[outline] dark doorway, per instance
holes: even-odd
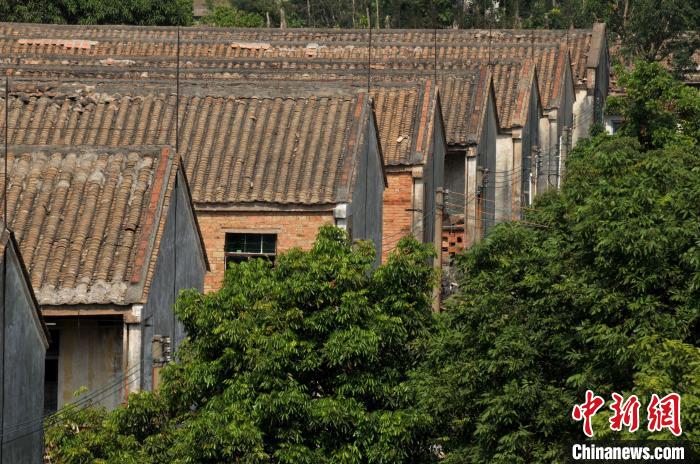
[[[60,332],[56,329],[49,330],[51,340],[46,353],[45,364],[44,397],[44,415],[53,413],[57,410],[58,400],[58,372],[59,354]]]

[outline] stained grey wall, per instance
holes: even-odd
[[[552,156],[550,164],[551,168],[551,187],[556,187],[560,182],[559,177],[566,160],[566,155],[570,149],[573,135],[572,132],[574,122],[573,115],[573,106],[575,98],[575,91],[571,75],[571,68],[566,66],[561,100],[557,115],[557,136],[556,140],[551,140],[549,144],[553,144]]]
[[[365,135],[363,139],[363,144],[359,150],[359,162],[356,168],[356,182],[351,201],[350,233],[353,240],[370,240],[374,243],[376,250],[376,265],[379,265],[381,260],[382,240],[383,192],[385,187],[375,123],[374,118],[369,116]]]
[[[56,324],[54,328],[59,332],[58,341],[58,379],[57,404],[59,408],[75,401],[82,401],[90,394],[93,402],[109,409],[114,409],[122,402],[124,395],[121,378],[123,371],[124,330],[122,317],[106,316],[91,318],[83,316],[68,318],[52,318],[52,322]],[[76,398],[74,394],[83,387],[87,389],[86,393]]]
[[[485,235],[495,224],[495,193],[497,186],[498,179],[503,177],[496,175],[496,146],[497,126],[495,100],[490,96],[487,108],[486,119],[483,124],[482,132],[477,149],[478,167],[487,169],[481,195],[481,209],[482,233]]]
[[[467,193],[465,189],[466,163],[465,165],[465,152],[461,150],[458,152],[450,152],[445,154],[444,169],[444,184],[446,189],[453,193],[448,195],[448,203],[446,207],[446,211],[448,215],[463,215],[465,212],[464,207],[459,205],[464,203],[465,196]]]
[[[182,325],[176,319],[173,307],[180,290],[193,288],[202,291],[206,268],[192,210],[190,205],[182,175],[179,172],[173,199],[170,204],[148,300],[142,311],[142,353],[143,360],[142,389],[150,390],[153,382],[152,375],[153,359],[151,349],[154,335],[170,336],[173,352],[178,347],[185,335]]]
[[[603,115],[605,106],[605,102],[608,94],[609,84],[610,65],[608,51],[607,38],[604,38],[600,53],[601,53],[598,68],[596,69],[594,95],[594,122],[599,123],[603,123]]]
[[[18,259],[11,245],[9,243],[4,257],[7,270],[6,281],[7,295],[0,284],[1,304],[5,306],[0,316],[5,315],[4,331],[0,346],[4,360],[3,383],[3,391],[0,400],[0,409],[3,414],[4,430],[2,452],[2,464],[41,464],[43,459],[43,432],[41,418],[43,414],[43,398],[44,362],[46,347],[36,315],[36,309],[33,302]],[[0,269],[0,280],[2,277],[3,269]]]
[[[531,175],[533,171],[534,156],[533,155],[533,147],[540,147],[539,132],[539,125],[540,111],[538,87],[533,80],[533,85],[531,91],[528,114],[522,132],[522,168],[521,191],[522,193],[521,204],[525,206],[529,204],[529,193],[531,185]]]
[[[437,110],[431,144],[432,144],[430,156],[427,163],[424,167],[424,178],[425,182],[424,191],[424,209],[423,220],[424,228],[423,239],[424,243],[431,243],[435,241],[436,189],[445,187],[445,164],[446,142],[444,135],[443,124],[439,110]],[[462,175],[462,188],[463,190],[464,177]],[[462,164],[462,172],[464,175],[464,164]]]

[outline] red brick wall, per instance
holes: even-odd
[[[464,250],[464,230],[463,225],[459,226],[455,226],[443,228],[442,235],[442,243],[441,248],[442,258],[442,262],[446,264],[451,262],[453,258]]]
[[[206,275],[204,287],[205,292],[213,291],[219,289],[223,281],[225,267],[224,252],[225,236],[226,232],[243,231],[277,233],[277,253],[283,252],[295,247],[309,249],[315,240],[318,229],[324,224],[334,224],[332,212],[259,212],[255,213],[245,212],[213,212],[197,211],[197,219],[199,223],[211,269]]]
[[[387,172],[388,187],[384,190],[383,199],[383,226],[382,249],[382,262],[385,262],[389,252],[395,248],[397,243],[403,236],[411,233],[412,213],[410,210],[412,206],[413,184],[412,175],[410,171]]]

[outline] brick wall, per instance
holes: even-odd
[[[441,245],[442,261],[445,265],[451,263],[455,256],[464,250],[464,229],[463,225],[457,225],[444,227],[442,233],[442,243]]]
[[[384,191],[383,197],[384,201],[383,212],[382,262],[385,262],[389,252],[395,248],[397,243],[403,236],[411,233],[412,212],[410,210],[412,207],[413,181],[411,171],[391,172],[390,170],[387,174],[388,187]]]
[[[213,291],[219,289],[223,281],[225,267],[224,252],[225,236],[226,232],[277,233],[277,253],[283,252],[295,247],[309,249],[315,240],[318,229],[324,224],[335,223],[331,211],[320,212],[213,212],[197,211],[197,216],[211,269],[206,275],[204,287],[205,292]]]

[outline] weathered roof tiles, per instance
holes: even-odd
[[[461,47],[484,46],[494,48],[530,49],[535,54],[554,45],[564,45],[570,53],[575,82],[585,82],[587,66],[595,64],[605,31],[604,25],[596,24],[592,29],[547,30],[459,30],[449,29],[433,31],[427,30],[382,29],[373,33],[373,55],[377,57],[387,52],[413,55],[414,58],[434,58],[434,43],[438,44],[438,60],[445,58]],[[35,55],[79,55],[118,59],[136,56],[177,56],[177,28],[128,26],[73,26],[0,23],[0,52],[6,56]],[[252,58],[291,56],[306,57],[360,58],[367,55],[368,34],[366,30],[330,29],[237,29],[196,27],[180,29],[180,55],[184,60],[197,57]],[[89,41],[89,47],[65,47],[65,43],[79,43]],[[34,43],[37,39],[49,42]]]
[[[336,96],[279,97],[271,96],[235,96],[225,91],[218,94],[181,95],[179,106],[179,146],[184,159],[194,201],[198,203],[220,203],[331,204],[346,200],[347,190],[342,185],[349,175],[358,145],[358,133],[367,97],[357,91]],[[176,95],[162,92],[128,95],[91,91],[83,93],[40,92],[15,94],[11,97],[9,119],[10,145],[40,145],[130,147],[157,145],[176,145]]]
[[[38,300],[41,305],[76,304],[112,304],[121,305],[144,301],[155,258],[153,243],[164,223],[164,215],[157,212],[166,210],[178,165],[177,161],[165,148],[139,152],[134,150],[70,149],[40,147],[15,147],[8,155],[8,176],[7,197],[9,225],[17,237]],[[0,191],[4,191],[4,182],[0,177]]]

